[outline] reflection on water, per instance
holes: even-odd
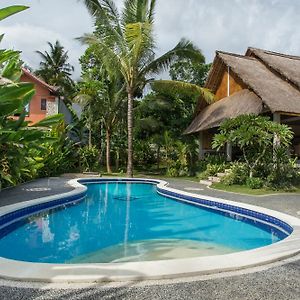
[[[27,261],[58,263],[69,263],[73,261],[91,261],[96,262],[141,260],[156,259],[166,259],[174,257],[189,257],[194,256],[220,254],[260,247],[276,242],[285,237],[265,228],[261,228],[256,224],[251,224],[237,218],[226,217],[219,213],[178,202],[158,195],[155,186],[148,184],[105,183],[89,185],[88,192],[86,200],[75,205],[48,212],[29,219],[27,223],[2,236],[0,240],[0,255],[9,258]]]

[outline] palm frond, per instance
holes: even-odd
[[[153,23],[154,21],[154,17],[156,4],[156,0],[151,0],[150,7],[148,14],[148,19],[150,23]]]
[[[168,80],[156,80],[151,83],[151,86],[154,91],[158,92],[162,92],[167,94],[201,98],[207,103],[210,104],[214,102],[215,101],[215,97],[213,93],[209,90],[207,89],[194,84],[189,83],[180,81]]]
[[[193,43],[187,40],[182,39],[174,48],[166,53],[160,57],[154,60],[148,65],[143,69],[141,73],[146,74],[152,73],[153,74],[158,73],[167,69],[172,63],[174,61],[179,58],[187,58],[195,62],[204,63],[205,59],[200,49],[196,47]]]
[[[11,6],[3,8],[0,9],[0,21],[3,20],[8,17],[15,14],[25,10],[29,8],[28,6],[14,5],[12,6]]]
[[[132,63],[136,65],[137,64],[139,63],[145,52],[152,48],[153,44],[152,33],[152,26],[150,23],[146,22],[144,23],[131,23],[126,25],[125,34],[126,40],[130,50],[132,58]]]
[[[120,22],[120,16],[118,12],[117,8],[115,4],[112,0],[83,0],[83,1],[89,12],[91,16],[95,18],[96,23],[97,27],[101,29],[102,27],[107,29],[108,27],[112,28],[118,32],[119,34],[123,34],[122,33]]]
[[[117,72],[122,72],[122,74],[125,78],[128,75],[124,73],[124,70],[126,70],[126,66],[124,64],[124,59],[122,60],[116,51],[113,50],[116,50],[110,46],[112,45],[105,43],[107,42],[103,41],[92,34],[85,34],[83,37],[79,38],[80,41],[89,45],[96,45],[100,57],[102,57],[102,60],[106,70],[110,70],[111,73]]]
[[[122,23],[124,28],[127,25],[125,24],[136,23],[137,21],[136,15],[137,9],[137,4],[138,0],[125,0],[124,3],[124,8],[122,14]]]

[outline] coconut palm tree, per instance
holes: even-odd
[[[68,52],[64,50],[64,48],[58,40],[54,44],[47,42],[50,48],[50,52],[46,51],[44,53],[40,51],[35,51],[38,53],[42,60],[40,63],[40,67],[35,73],[39,76],[49,84],[54,86],[61,87],[61,95],[69,95],[74,87],[74,84],[70,76],[74,70],[74,67],[68,63]]]
[[[165,69],[176,59],[182,57],[197,61],[203,61],[203,56],[200,50],[187,40],[182,40],[172,49],[160,57],[155,57],[155,42],[153,29],[156,0],[124,0],[124,7],[120,15],[113,0],[83,0],[90,13],[95,19],[96,30],[94,34],[85,35],[80,39],[84,42],[91,45],[97,45],[98,50],[102,57],[104,63],[110,70],[114,70],[121,73],[126,86],[127,98],[128,151],[127,174],[129,177],[133,177],[133,107],[135,97],[140,94],[146,84],[154,80],[153,76]],[[207,91],[202,89],[200,93],[208,99],[211,99],[211,95]]]

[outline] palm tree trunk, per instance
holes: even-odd
[[[92,147],[92,136],[91,125],[89,125],[89,136],[88,143],[90,150]]]
[[[160,166],[160,145],[158,145],[157,150],[157,169],[159,172]]]
[[[119,169],[119,165],[120,157],[119,148],[117,148],[115,153],[116,153],[115,162],[115,166],[117,173]]]
[[[110,157],[110,136],[111,134],[109,129],[106,129],[106,159],[107,173],[113,173],[111,172]]]
[[[128,152],[127,171],[127,176],[131,178],[133,177],[133,94],[131,90],[128,90],[128,111],[127,115],[128,129]]]

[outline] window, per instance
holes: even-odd
[[[41,110],[45,111],[47,108],[47,99],[41,99]]]

